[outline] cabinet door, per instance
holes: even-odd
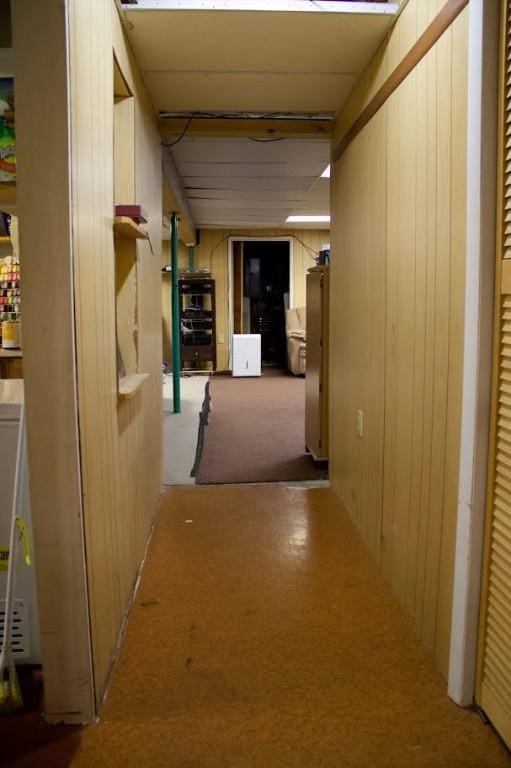
[[[306,387],[306,417],[305,430],[307,447],[315,458],[323,457],[322,426],[322,322],[323,285],[322,274],[318,272],[311,272],[307,275],[306,290]]]
[[[329,459],[329,433],[328,416],[329,394],[329,268],[322,274],[321,289],[322,315],[321,346],[321,366],[320,395],[322,443],[322,458]]]
[[[500,134],[501,165],[499,169],[499,223],[496,272],[496,315],[494,349],[492,428],[490,447],[489,482],[485,551],[476,700],[506,743],[511,747],[511,458],[511,191],[511,98],[507,88],[511,80],[511,31],[510,4],[506,3],[503,7],[506,17],[503,29],[505,40],[502,53],[501,88],[502,103]]]

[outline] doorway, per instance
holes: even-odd
[[[230,237],[229,245],[229,366],[232,367],[232,334],[249,333],[261,335],[261,358],[264,367],[286,368],[286,350],[285,311],[293,306],[293,268],[292,237],[259,238],[255,237]]]

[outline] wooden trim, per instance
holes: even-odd
[[[243,334],[243,285],[244,263],[242,241],[235,241],[233,244],[233,334]]]
[[[458,505],[448,687],[448,695],[459,705],[468,706],[473,703],[476,667],[483,547],[487,494],[488,449],[491,424],[490,414],[494,304],[494,281],[496,245],[498,100],[499,82],[499,9],[497,4],[475,2],[469,5],[467,160],[467,207],[464,338],[460,465],[458,487]],[[508,270],[511,279],[511,259]]]
[[[268,242],[285,241],[289,242],[289,308],[295,307],[294,298],[295,291],[294,280],[294,235],[281,235],[268,234],[268,236],[251,236],[232,234],[227,239],[227,269],[228,273],[227,280],[228,302],[227,330],[228,358],[228,369],[231,370],[232,366],[232,337],[234,324],[233,315],[233,305],[234,299],[233,295],[234,283],[233,247],[235,242]],[[276,230],[268,230],[273,233]]]
[[[399,64],[393,71],[334,148],[331,156],[334,163],[341,157],[348,147],[404,80],[436,43],[465,7],[469,0],[447,0],[443,7]]]
[[[489,562],[491,551],[491,530],[493,519],[494,484],[496,461],[498,402],[498,376],[500,341],[501,291],[503,272],[507,262],[502,259],[503,250],[503,212],[505,175],[504,170],[505,140],[504,124],[506,93],[506,42],[508,18],[507,3],[501,3],[500,49],[499,53],[498,118],[497,199],[494,306],[492,362],[492,384],[487,485],[487,496],[485,520],[479,620],[476,678],[475,685],[475,701],[479,704],[481,697],[482,678],[486,631],[486,611],[489,589]]]

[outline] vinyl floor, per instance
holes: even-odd
[[[447,697],[445,683],[417,641],[411,624],[391,595],[347,516],[329,488],[291,488],[279,485],[173,487],[164,493],[152,542],[101,721],[84,729],[50,728],[27,718],[25,733],[14,727],[0,739],[5,765],[133,768],[398,768],[504,768],[511,760],[495,733],[473,711],[460,709]]]

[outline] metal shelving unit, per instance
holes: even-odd
[[[187,366],[191,368],[210,362],[214,371],[217,365],[216,350],[216,323],[215,282],[213,278],[193,275],[180,278],[179,283],[179,304],[180,326],[181,356],[181,365],[183,369]]]

